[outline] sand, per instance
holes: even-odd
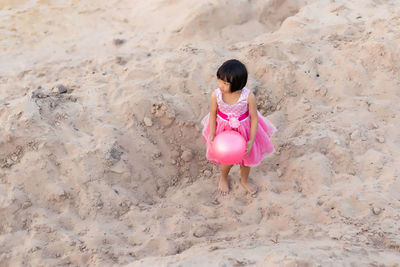
[[[398,129],[400,122],[400,7],[396,0],[322,0],[318,1],[270,0],[231,0],[203,1],[185,0],[90,1],[2,0],[0,8],[0,266],[400,266],[400,135]],[[260,188],[257,198],[250,197],[240,185],[238,166],[230,173],[231,191],[227,198],[217,195],[218,168],[206,160],[200,121],[209,111],[209,95],[216,87],[215,71],[221,63],[235,57],[245,63],[249,71],[248,87],[256,94],[259,110],[279,129],[272,139],[277,151],[252,170],[249,178]]]

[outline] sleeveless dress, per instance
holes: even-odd
[[[215,91],[217,100],[217,112],[215,136],[224,131],[231,130],[239,132],[247,142],[250,138],[251,128],[251,117],[248,108],[248,98],[250,91],[248,88],[244,87],[238,101],[234,104],[228,104],[223,101],[222,97],[222,93],[218,87]],[[253,146],[248,156],[243,159],[240,165],[249,166],[256,166],[261,162],[265,155],[275,152],[275,149],[270,139],[276,130],[273,124],[261,115],[259,111],[257,111],[258,119],[258,128]],[[209,118],[210,114],[207,114],[202,120],[203,129],[202,136],[207,148],[206,156],[208,160],[220,164],[208,149],[209,140]]]

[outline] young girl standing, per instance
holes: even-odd
[[[262,160],[264,155],[273,153],[275,150],[273,145],[270,140],[276,129],[272,124],[257,111],[256,99],[254,95],[249,89],[245,87],[248,75],[246,66],[237,60],[233,59],[225,62],[220,66],[217,72],[217,78],[218,88],[214,90],[211,96],[211,102],[210,113],[202,120],[203,128],[203,139],[207,146],[207,159],[221,165],[221,176],[219,181],[218,190],[222,195],[226,195],[229,191],[228,175],[230,170],[233,165],[228,165],[220,164],[212,154],[212,144],[215,136],[224,131],[231,130],[237,131],[243,136],[247,143],[246,153],[240,165],[241,179],[242,186],[255,198],[258,189],[247,182],[251,166],[257,166]]]

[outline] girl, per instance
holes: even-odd
[[[237,60],[233,59],[225,62],[220,66],[217,72],[217,78],[218,88],[214,90],[211,96],[211,104],[210,113],[202,120],[203,128],[203,139],[207,146],[207,159],[221,165],[221,176],[219,181],[218,190],[221,195],[225,195],[229,192],[228,175],[230,170],[233,165],[228,165],[220,164],[212,154],[212,144],[215,136],[224,131],[230,130],[234,130],[238,132],[244,137],[247,142],[247,146],[246,153],[240,165],[241,179],[241,184],[251,196],[255,197],[258,189],[247,182],[250,170],[250,166],[255,166],[259,164],[265,154],[270,154],[275,151],[274,147],[270,140],[276,129],[272,124],[257,111],[256,106],[256,99],[254,95],[249,89],[245,87],[248,75],[246,66]]]

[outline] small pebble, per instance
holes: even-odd
[[[63,93],[67,93],[68,89],[63,85],[61,84],[57,86],[58,88],[58,93],[63,94]]]
[[[243,211],[241,209],[237,208],[233,210],[235,211],[234,212],[238,215],[244,214],[243,213]]]
[[[184,160],[186,162],[190,161],[193,157],[193,155],[191,151],[187,150],[183,152],[181,156],[182,160]]]
[[[218,199],[214,199],[211,203],[214,205],[219,205],[220,203]]]
[[[307,105],[305,108],[305,111],[309,111],[313,108],[312,107],[311,105]]]
[[[22,204],[22,208],[25,209],[31,207],[32,205],[31,201],[26,201]]]
[[[375,215],[379,215],[382,211],[382,209],[377,207],[373,207],[372,210],[372,211]]]
[[[377,140],[380,142],[378,143],[384,143],[385,142],[385,138],[381,136],[380,136],[378,138],[377,136]]]
[[[123,153],[118,147],[114,147],[108,152],[109,154],[109,158],[114,162],[112,163],[117,163],[121,158],[121,156]]]
[[[161,151],[156,151],[158,152],[154,152],[152,156],[153,159],[160,158],[162,154]]]
[[[96,204],[98,208],[104,207],[103,206],[104,204],[102,200],[100,198],[97,202],[97,204]]]
[[[144,120],[144,124],[148,127],[151,127],[153,124],[152,120],[150,119],[152,118],[144,117],[143,122]]]

